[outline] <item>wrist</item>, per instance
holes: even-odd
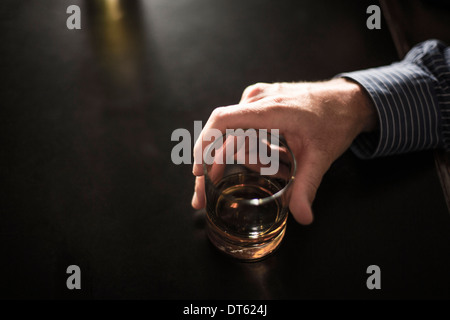
[[[333,101],[347,121],[346,122],[354,129],[355,137],[361,133],[375,131],[378,126],[378,117],[376,109],[372,100],[364,88],[358,83],[346,78],[338,78],[327,81],[327,84],[324,88],[330,96],[328,97],[329,101]]]
[[[361,128],[360,133],[366,132],[370,132],[375,131],[378,127],[378,117],[376,109],[373,102],[371,98],[364,88],[358,83],[346,78],[342,78],[346,83],[351,93],[349,105],[354,111],[359,116],[357,116],[361,124]]]
[[[365,89],[355,82],[344,78],[337,78],[323,82],[309,83],[309,88],[310,106],[315,109],[318,115],[333,127],[334,134],[345,138],[348,143],[351,143],[359,134],[376,130],[378,125],[378,115],[375,107],[370,97],[366,92]]]

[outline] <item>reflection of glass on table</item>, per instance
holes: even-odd
[[[216,139],[206,150],[204,157],[204,164],[208,236],[212,243],[220,250],[236,258],[244,260],[260,260],[278,248],[284,236],[285,232],[291,186],[294,178],[296,167],[294,156],[285,142],[278,135],[272,135],[264,130],[249,129],[223,135],[221,139]]]

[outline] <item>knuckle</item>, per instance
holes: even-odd
[[[276,82],[272,84],[272,89],[276,92],[278,92],[282,90],[284,86],[283,83],[279,82]]]
[[[224,111],[225,107],[218,107],[214,109],[211,114],[211,118],[214,119],[221,118],[224,113]]]
[[[267,111],[271,111],[277,113],[281,112],[286,111],[289,109],[290,104],[286,97],[279,95],[275,95],[277,96],[271,96],[261,100],[261,103]]]
[[[244,91],[244,96],[247,96],[245,97],[250,98],[258,95],[262,93],[266,90],[269,85],[268,83],[258,82],[247,87]]]
[[[217,107],[211,113],[209,121],[216,124],[222,122],[226,120],[228,116],[232,114],[232,110],[230,108],[226,107]]]
[[[262,82],[258,82],[253,84],[248,87],[249,88],[253,90],[263,90],[270,84]]]
[[[284,96],[280,95],[276,95],[271,98],[273,99],[271,99],[274,105],[279,106],[284,105],[286,101],[286,98]]]

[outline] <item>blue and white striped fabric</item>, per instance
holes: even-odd
[[[387,155],[404,153],[438,147],[450,152],[450,47],[437,40],[430,40],[419,44],[412,49],[402,61],[388,66],[341,74],[337,76],[352,79],[364,87],[371,97],[379,116],[379,131],[372,133],[365,133],[356,138],[351,147],[352,151],[360,158],[372,158]]]

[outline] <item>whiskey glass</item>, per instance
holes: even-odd
[[[205,150],[203,157],[203,165],[205,180],[207,235],[212,243],[221,251],[235,258],[245,261],[258,261],[275,251],[280,245],[285,233],[292,187],[296,170],[296,161],[294,155],[283,137],[278,134],[278,130],[252,129],[229,130],[219,138],[215,139]]]

